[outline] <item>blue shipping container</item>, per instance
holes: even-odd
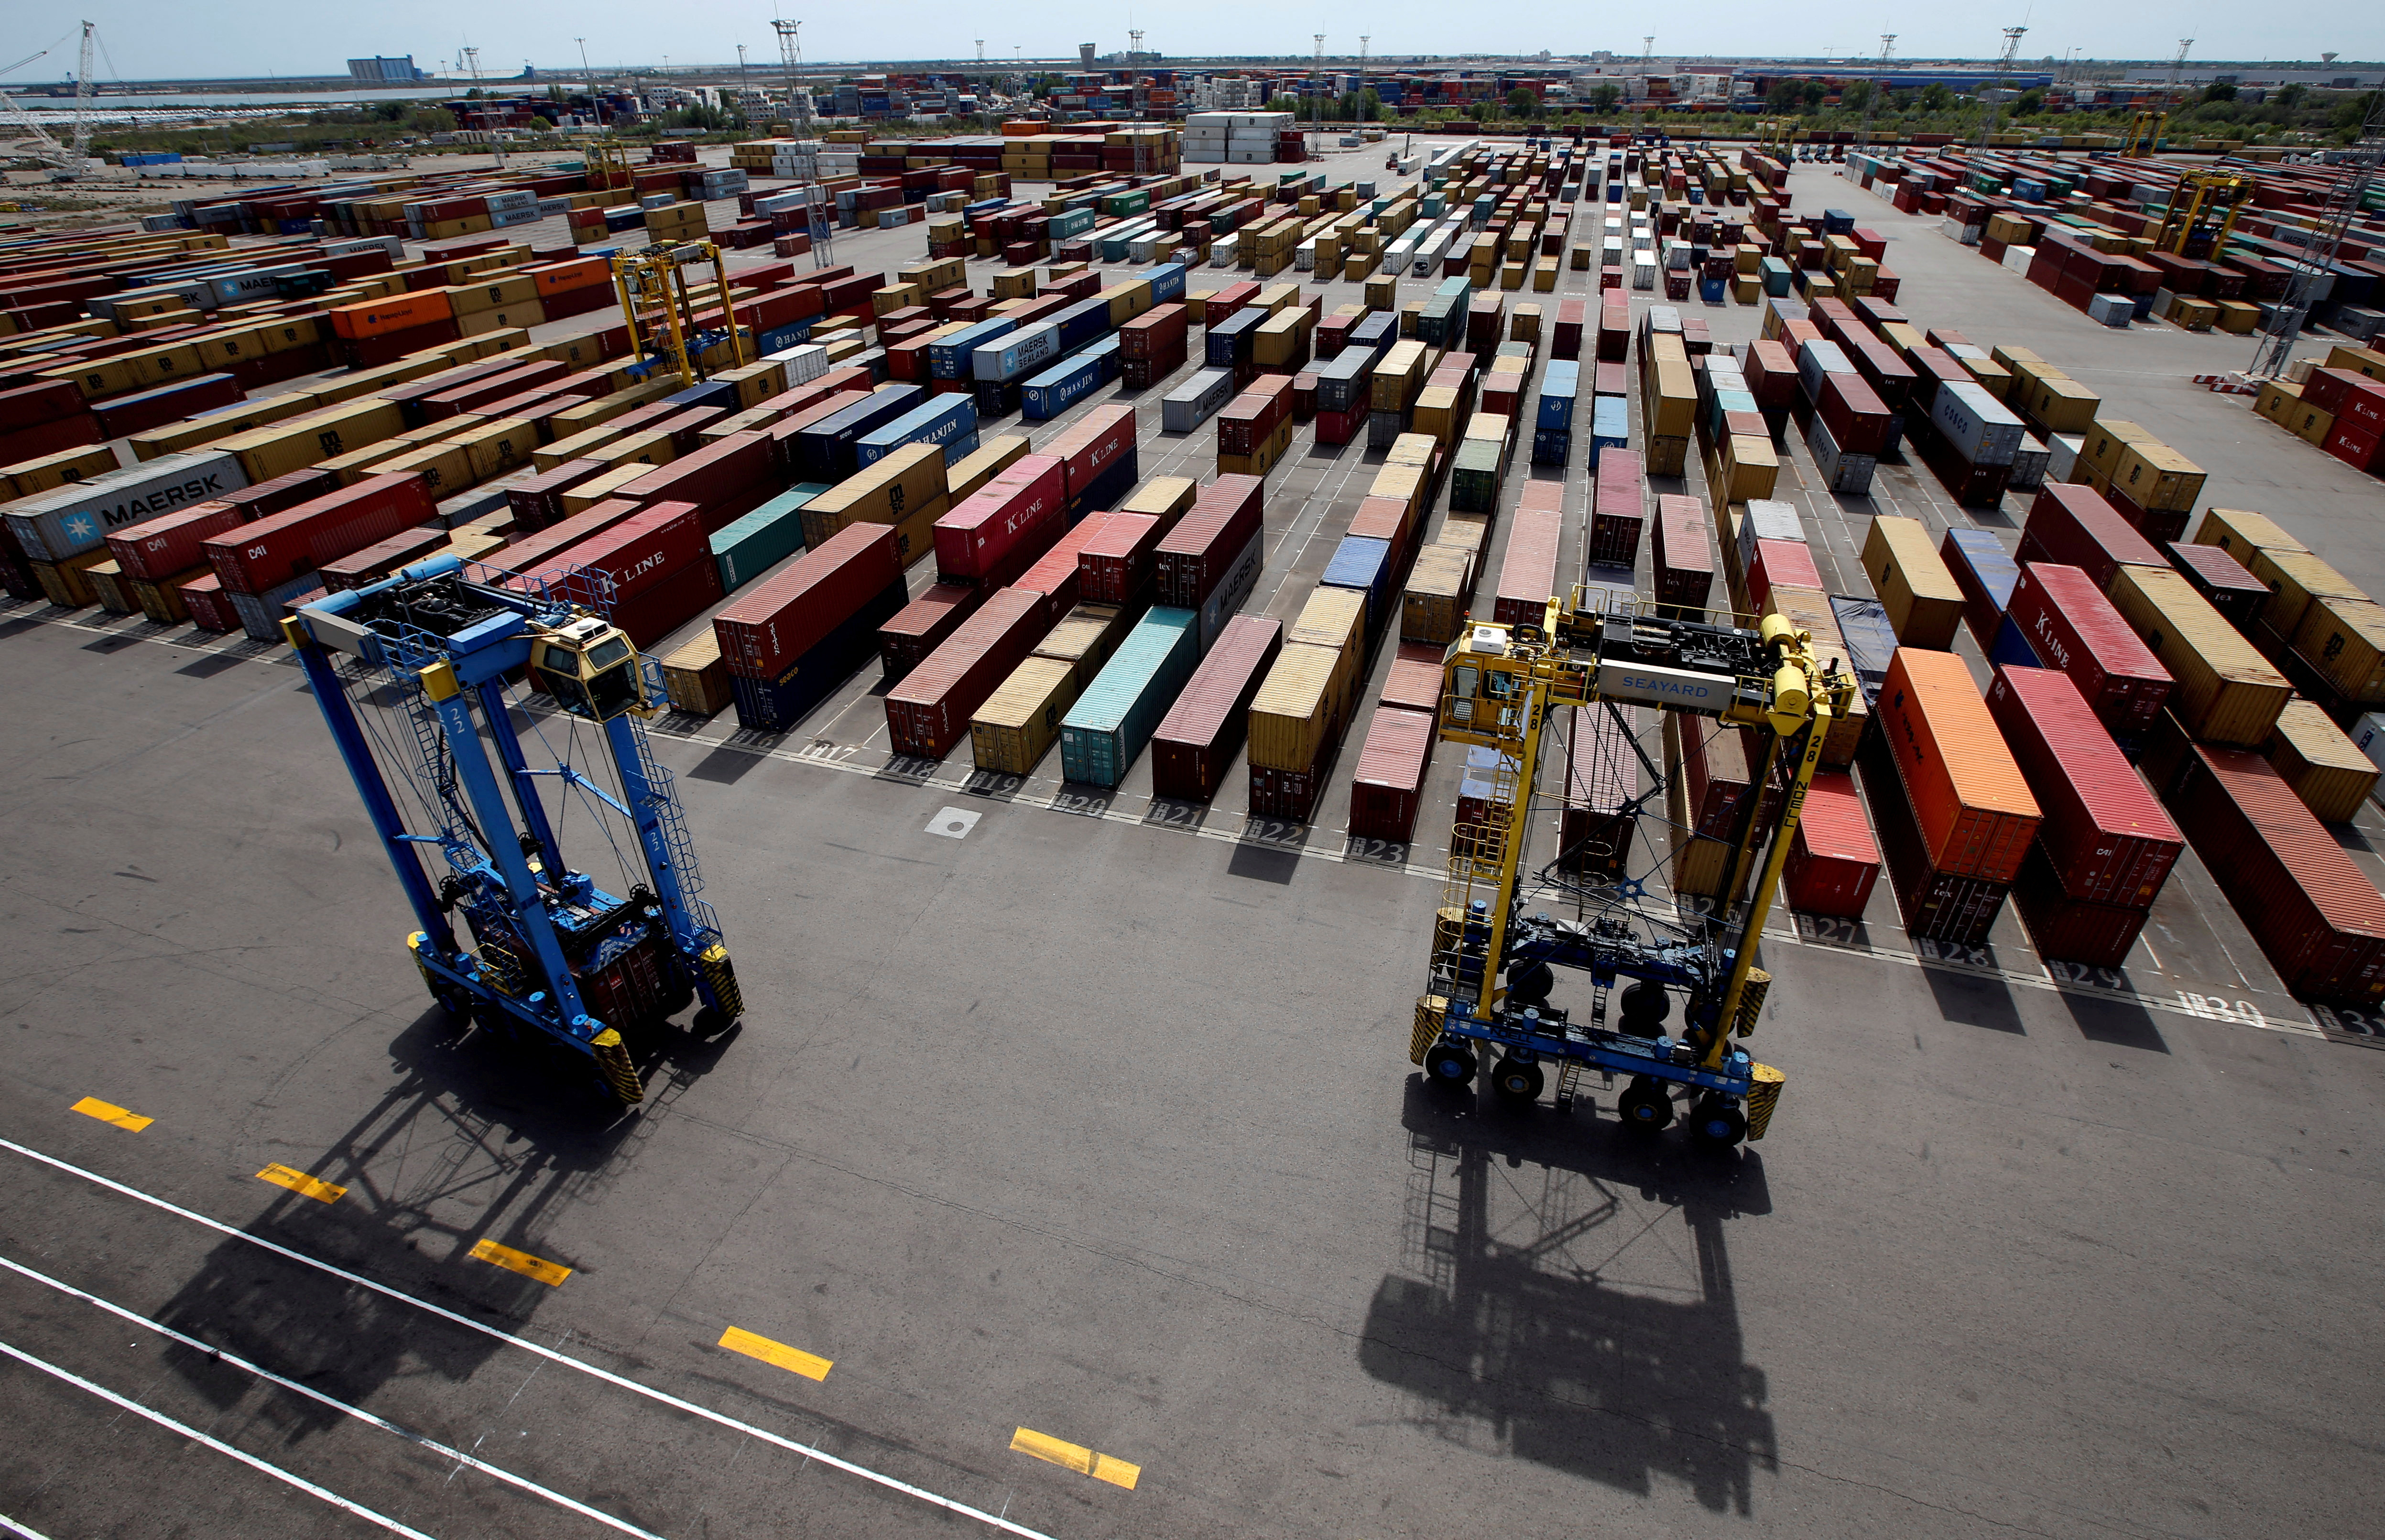
[[[2009,666],[2043,667],[2042,664],[2022,629],[2008,614],[2002,616],[1989,654],[1991,663]]]
[[[738,410],[738,395],[736,384],[732,381],[716,380],[702,382],[663,398],[665,404],[681,410],[706,407],[718,407],[732,413]]]
[[[1535,422],[1539,428],[1569,430],[1578,406],[1579,367],[1577,364],[1559,361],[1548,365],[1540,394]]]
[[[1329,561],[1320,581],[1323,585],[1355,590],[1367,596],[1367,630],[1370,639],[1380,634],[1384,624],[1402,603],[1402,595],[1394,590],[1390,541],[1370,537],[1344,536]]]
[[[1986,593],[1999,617],[2009,608],[2010,598],[2018,578],[2018,564],[1992,532],[1985,529],[1950,528],[1947,538],[1954,547],[1954,561],[1962,569],[1949,572],[1967,591],[1976,587]]]
[[[1165,304],[1181,302],[1186,292],[1187,270],[1182,262],[1172,262],[1155,267],[1145,277],[1151,287],[1152,299],[1155,306]]]
[[[1254,308],[1245,308],[1206,329],[1205,336],[1205,362],[1212,366],[1228,367],[1238,362],[1249,362],[1254,354],[1256,329],[1270,318],[1269,313]]]
[[[1118,340],[1115,333],[1101,339],[1054,367],[1024,382],[1020,395],[1022,414],[1029,421],[1049,421],[1117,374]]]
[[[1066,715],[1060,731],[1064,779],[1108,788],[1118,787],[1191,676],[1200,653],[1198,618],[1192,610],[1155,606],[1147,613]]]
[[[989,342],[972,352],[969,377],[980,382],[1018,380],[1041,370],[1068,351],[1061,343],[1057,326],[1044,321]]]
[[[1131,491],[1139,479],[1139,455],[1130,450],[1068,500],[1066,511],[1066,524],[1071,528],[1091,512],[1110,511]]]
[[[1594,397],[1592,427],[1592,438],[1614,447],[1628,447],[1629,434],[1629,413],[1627,397]]]
[[[720,569],[724,591],[732,591],[805,547],[800,512],[810,501],[830,490],[826,483],[804,483],[781,493],[711,535],[708,543]]]
[[[1573,435],[1571,429],[1541,428],[1534,430],[1531,451],[1531,464],[1538,466],[1563,466],[1568,461]]]
[[[944,445],[947,466],[973,451],[956,447],[965,441],[974,445],[978,420],[973,398],[960,393],[945,393],[935,396],[894,420],[863,436],[856,443],[856,467],[866,467],[905,445],[917,442]]]
[[[921,387],[909,383],[882,386],[867,401],[858,403],[800,430],[793,441],[796,470],[805,479],[833,483],[843,480],[858,469],[855,445],[861,437],[914,409],[923,397]]]
[[[1095,296],[1058,312],[1051,319],[1058,330],[1061,354],[1066,355],[1112,329],[1108,300]]]
[[[907,584],[899,578],[831,631],[779,676],[766,680],[731,674],[732,696],[742,727],[778,732],[793,727],[866,662],[878,656],[878,630],[907,602]]]
[[[931,342],[928,349],[931,378],[955,379],[971,378],[972,354],[976,348],[1016,329],[1016,323],[1005,317],[998,317],[977,323]]]

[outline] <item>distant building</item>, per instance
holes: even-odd
[[[1080,43],[1080,68],[1090,70],[1096,67],[1096,44],[1092,43]]]
[[[411,56],[350,58],[346,62],[353,81],[359,84],[410,84],[428,76],[416,68]]]

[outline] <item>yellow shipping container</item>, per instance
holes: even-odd
[[[1779,468],[1777,453],[1769,439],[1747,435],[1729,435],[1724,439],[1720,447],[1718,481],[1725,503],[1737,503],[1772,498]]]
[[[1411,416],[1411,425],[1416,432],[1430,436],[1434,442],[1443,448],[1450,447],[1454,441],[1459,391],[1453,386],[1429,386],[1417,393]]]
[[[403,414],[395,404],[376,398],[343,403],[218,441],[214,447],[235,455],[251,485],[315,465],[352,449],[391,439],[405,429]]]
[[[1476,553],[1465,547],[1443,543],[1426,547],[1417,554],[1403,594],[1400,639],[1406,641],[1445,646],[1455,640],[1462,627],[1470,592]]]
[[[478,422],[471,428],[454,436],[450,441],[463,445],[469,459],[475,483],[503,476],[528,466],[539,441],[535,423],[529,418],[516,417]]]
[[[2266,741],[2292,691],[2285,679],[2173,569],[2129,565],[2118,568],[2108,594],[2114,605],[2174,678],[2168,707],[2196,739],[2215,745],[2256,749]]]
[[[2098,418],[2085,434],[2079,460],[2109,478],[2117,467],[2123,453],[2131,444],[2159,442],[2148,431],[2129,421]]]
[[[1074,667],[1062,660],[1031,655],[1020,663],[978,710],[970,724],[973,762],[979,770],[1027,776],[1056,742],[1061,722],[1080,690]]]
[[[1067,663],[1075,674],[1077,693],[1089,687],[1128,633],[1127,612],[1122,606],[1082,602],[1075,606],[1033,650],[1033,655]]]
[[[614,466],[631,464],[643,464],[650,466],[670,464],[677,456],[674,435],[668,431],[643,429],[615,438],[577,456]]]
[[[1893,630],[1902,645],[1950,651],[1964,616],[1964,597],[1919,520],[1883,515],[1875,518],[1863,549],[1863,566],[1883,605]]]
[[[0,484],[6,484],[8,497],[25,497],[121,468],[115,451],[105,444],[67,450],[19,463],[0,473]]]
[[[642,477],[654,473],[652,465],[632,462],[609,470],[579,484],[562,494],[560,502],[567,515],[581,513],[613,496],[620,489]]]
[[[1178,476],[1162,476],[1146,479],[1118,505],[1117,511],[1157,517],[1162,539],[1197,501],[1201,484],[1192,478]]]
[[[2271,597],[2262,605],[2260,623],[2282,638],[2293,637],[2314,598],[2364,599],[2367,597],[2353,581],[2316,555],[2306,551],[2257,550],[2241,560],[2249,572],[2271,590]]]
[[[2365,705],[2385,702],[2385,608],[2364,597],[2313,596],[2290,642],[2301,659],[2347,700]]]
[[[2152,510],[2191,510],[2201,495],[2206,478],[2205,473],[2183,455],[2159,441],[2130,443],[2122,452],[2111,476],[2112,487],[2141,507]]]
[[[1678,360],[1658,357],[1651,365],[1643,363],[1643,412],[1653,436],[1684,439],[1692,432],[1696,414],[1696,392],[1693,373],[1685,357]]]
[[[537,469],[546,471],[575,459],[599,457],[596,452],[622,438],[626,430],[607,424],[600,424],[565,437],[559,437],[534,452],[532,459]]]
[[[540,296],[536,277],[529,275],[514,275],[484,282],[449,285],[445,291],[451,309],[459,321],[467,316],[490,311],[515,308],[538,300]]]
[[[2193,538],[2195,543],[2214,545],[2230,553],[2241,564],[2249,565],[2252,553],[2258,550],[2307,551],[2307,547],[2261,512],[2214,507],[2207,509]]]
[[[1254,767],[1303,772],[1314,765],[1341,726],[1334,710],[1337,699],[1347,690],[1342,677],[1353,669],[1345,655],[1330,648],[1286,641],[1254,699],[1248,714],[1248,761]]]
[[[980,441],[980,448],[949,466],[946,473],[948,495],[955,503],[979,491],[999,472],[1030,452],[1030,440],[1022,435],[1003,435]]]
[[[1378,360],[1370,376],[1369,408],[1376,411],[1404,411],[1409,404],[1426,375],[1426,348],[1423,342],[1411,340],[1397,342]],[[1282,766],[1278,768],[1301,768],[1296,766]]]
[[[2316,816],[2326,822],[2350,823],[2375,791],[2379,771],[2317,704],[2298,696],[2286,703],[2266,753],[2268,761]]]
[[[913,442],[898,449],[823,492],[805,506],[805,512],[833,520],[834,529],[855,522],[892,525],[903,524],[916,508],[947,495],[946,467],[941,445]]]
[[[2041,375],[2021,384],[2021,404],[2025,411],[2053,432],[2084,434],[2092,429],[2101,397],[2089,387],[2065,376]]]
[[[461,443],[441,442],[416,446],[374,466],[374,474],[414,474],[421,477],[433,502],[452,495],[475,484],[469,452]]]

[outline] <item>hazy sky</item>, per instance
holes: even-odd
[[[2006,25],[2029,25],[2021,57],[2166,58],[2191,35],[2195,59],[2315,59],[2324,50],[2355,60],[2385,55],[2385,9],[2372,1],[2291,6],[2284,16],[2241,0],[2178,0],[2162,6],[2000,0],[1996,5],[1890,6],[1875,0],[1702,0],[1650,23],[1536,0],[1496,6],[1407,3],[1320,6],[1239,0],[1132,6],[1068,0],[1002,5],[930,0],[831,6],[714,4],[714,0],[658,5],[606,0],[350,5],[322,0],[208,4],[181,0],[81,0],[71,8],[9,0],[0,63],[51,42],[80,16],[95,20],[106,50],[98,78],[340,73],[348,56],[410,54],[427,70],[477,44],[485,74],[512,75],[526,59],[549,68],[577,63],[581,36],[593,64],[733,62],[742,42],[756,65],[776,61],[773,14],[801,19],[806,60],[973,56],[982,35],[988,58],[1073,56],[1080,42],[1122,50],[1130,26],[1143,26],[1147,49],[1168,54],[1309,54],[1321,30],[1329,53],[1355,53],[1365,31],[1374,57],[1406,53],[1641,51],[1641,26],[1655,26],[1657,54],[1876,55],[1880,31],[1894,27],[1898,58],[1992,56]],[[0,83],[57,79],[73,67],[71,42]]]

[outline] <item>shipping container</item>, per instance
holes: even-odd
[[[803,509],[829,488],[816,482],[791,489],[711,535],[707,543],[721,570],[723,591],[733,592],[805,547]]]
[[[1405,844],[1412,838],[1436,734],[1436,718],[1428,713],[1386,706],[1376,710],[1359,755],[1351,787],[1347,833],[1354,838]]]
[[[227,501],[207,502],[163,515],[106,537],[106,548],[130,578],[161,581],[205,564],[204,540],[238,528],[244,520],[241,507]]]
[[[1985,945],[2002,908],[2009,885],[1933,869],[1918,822],[1885,740],[1875,736],[1859,757],[1860,780],[1885,868],[1905,930],[1916,938],[1968,946]]]
[[[1660,616],[1697,619],[1709,602],[1715,568],[1715,547],[1704,507],[1695,498],[1676,494],[1660,494],[1657,498],[1657,516],[1652,538],[1655,583]]]
[[[2114,606],[2174,679],[2167,704],[2199,742],[2254,749],[2266,741],[2291,690],[2287,681],[2179,575],[2166,565],[2156,567],[2129,565],[2118,568],[2108,593]]]
[[[982,602],[990,590],[966,584],[938,584],[930,587],[885,622],[877,634],[884,677],[890,684],[899,680],[943,641]]]
[[[1499,578],[1492,620],[1503,626],[1544,626],[1548,603],[1557,595],[1558,568],[1564,528],[1560,514],[1520,508],[1515,515]]]
[[[2040,666],[2066,673],[2109,732],[2130,741],[2153,727],[2174,686],[2169,674],[2086,572],[2073,566],[2034,562],[2024,564],[2010,600],[2007,615]]]
[[[1817,770],[1812,778],[1783,870],[1783,891],[1792,909],[1804,913],[1861,921],[1878,879],[1882,861],[1852,775],[1843,770]]]
[[[1940,555],[1966,598],[1966,621],[1983,650],[1992,645],[2019,575],[2017,562],[1991,530],[1949,528],[1941,546]]]
[[[121,470],[74,482],[6,504],[6,528],[31,560],[57,563],[102,546],[108,536],[159,516],[220,499],[250,483],[236,457],[217,451],[198,450],[144,461]]]
[[[1119,785],[1199,662],[1199,617],[1188,609],[1156,606],[1144,615],[1065,717],[1060,731],[1065,779],[1113,789]]]
[[[2183,837],[2067,675],[2047,668],[1998,668],[1986,696],[1988,708],[2042,813],[2038,839],[2064,891],[2074,900],[2141,909],[2151,906],[2182,851]]]
[[[1020,662],[978,709],[969,726],[974,765],[980,770],[1023,776],[1030,775],[1059,737],[1063,718],[1080,692],[1077,673],[1066,661],[1031,655]]]
[[[2014,904],[2040,957],[2117,969],[2125,963],[2150,916],[2148,910],[2077,899],[2063,887],[2048,851],[2041,844],[2030,851],[2010,892]]]
[[[1557,860],[1564,869],[1612,881],[1629,876],[1636,819],[1629,808],[1641,789],[1640,757],[1632,740],[1645,734],[1648,714],[1644,708],[1604,702],[1589,708],[1569,708],[1565,744],[1567,767],[1560,813]],[[1428,710],[1437,709],[1438,683],[1443,674],[1438,658],[1430,663],[1435,700]]]
[[[1258,477],[1230,474],[1220,476],[1202,490],[1192,507],[1161,542],[1156,551],[1157,602],[1173,607],[1196,608],[1222,585],[1246,547],[1263,531],[1264,481]]]
[[[1444,673],[1442,649],[1421,644],[1400,643],[1378,700],[1383,704],[1438,714]]]
[[[822,602],[807,606],[801,619],[802,650],[789,653],[767,673],[748,672],[729,664],[730,692],[742,727],[752,731],[790,731],[869,658],[879,628],[903,607],[906,589],[898,572],[891,572],[876,592],[855,596],[841,586],[877,576],[893,564],[891,536],[881,526],[856,526],[839,534],[779,575],[816,562],[808,590]],[[716,619],[716,637],[726,646],[728,635]]]
[[[1964,595],[1929,540],[1925,526],[1916,519],[1892,515],[1876,515],[1865,541],[1862,563],[1902,646],[1948,651],[1965,616]]]
[[[203,549],[227,593],[263,594],[320,566],[326,561],[347,554],[404,530],[430,522],[437,513],[431,494],[418,476],[380,474],[315,500],[206,540]]]
[[[1049,548],[1063,526],[1066,503],[1063,463],[1055,455],[1030,453],[1002,470],[980,491],[949,510],[935,524],[934,541],[939,582],[976,582],[996,588]]]
[[[1454,641],[1462,627],[1472,590],[1475,556],[1471,551],[1455,545],[1435,544],[1418,553],[1404,592],[1400,637],[1404,641],[1445,646]]]
[[[1905,787],[1932,870],[2009,885],[2042,819],[2041,810],[1987,710],[1967,664],[1951,653],[1904,645],[1892,660],[1877,705],[1882,735]]]
[[[1352,590],[1365,597],[1365,632],[1368,640],[1378,636],[1396,610],[1400,598],[1394,588],[1396,571],[1390,540],[1352,534],[1342,539],[1319,580],[1322,586]]]
[[[1070,608],[1034,648],[1034,656],[1057,659],[1069,664],[1077,676],[1079,694],[1090,687],[1128,634],[1130,611],[1120,605],[1082,602]]]
[[[968,732],[968,724],[991,693],[1051,627],[1043,594],[1008,588],[991,595],[949,638],[886,694],[884,702],[894,752],[929,760],[940,760]]]
[[[1253,702],[1249,713],[1249,754],[1252,767],[1305,773],[1317,766],[1337,739],[1343,724],[1336,709],[1345,698],[1351,662],[1340,649],[1287,640]]]
[[[2025,522],[2017,560],[2066,565],[2083,569],[2101,590],[2110,590],[2117,569],[2124,565],[2167,567],[2166,558],[2092,488],[2073,483],[2054,483],[2039,491]]]
[[[2316,703],[2296,697],[2283,709],[2266,752],[2267,760],[2321,821],[2350,823],[2376,790],[2380,770]]]
[[[2215,545],[2171,542],[2163,548],[2171,564],[2203,599],[2241,633],[2250,638],[2269,596],[2269,590],[2233,555]]]
[[[1137,602],[1153,580],[1156,564],[1156,548],[1162,535],[1161,521],[1155,515],[1111,512],[1095,536],[1080,545],[1079,597],[1086,601],[1122,605]]]
[[[755,679],[779,678],[892,585],[900,592],[903,576],[891,528],[855,524],[776,572],[749,586],[714,618],[723,657],[733,674]],[[870,640],[875,640],[877,627],[895,612],[890,610],[870,625]]]
[[[2197,744],[2187,754],[2181,779],[2165,799],[2181,828],[2290,992],[2301,1000],[2369,1004],[2385,997],[2385,898],[2273,767],[2252,752]]]
[[[1243,740],[1250,704],[1272,667],[1281,645],[1280,623],[1259,616],[1237,615],[1228,621],[1153,736],[1154,796],[1206,802],[1222,784]]]

